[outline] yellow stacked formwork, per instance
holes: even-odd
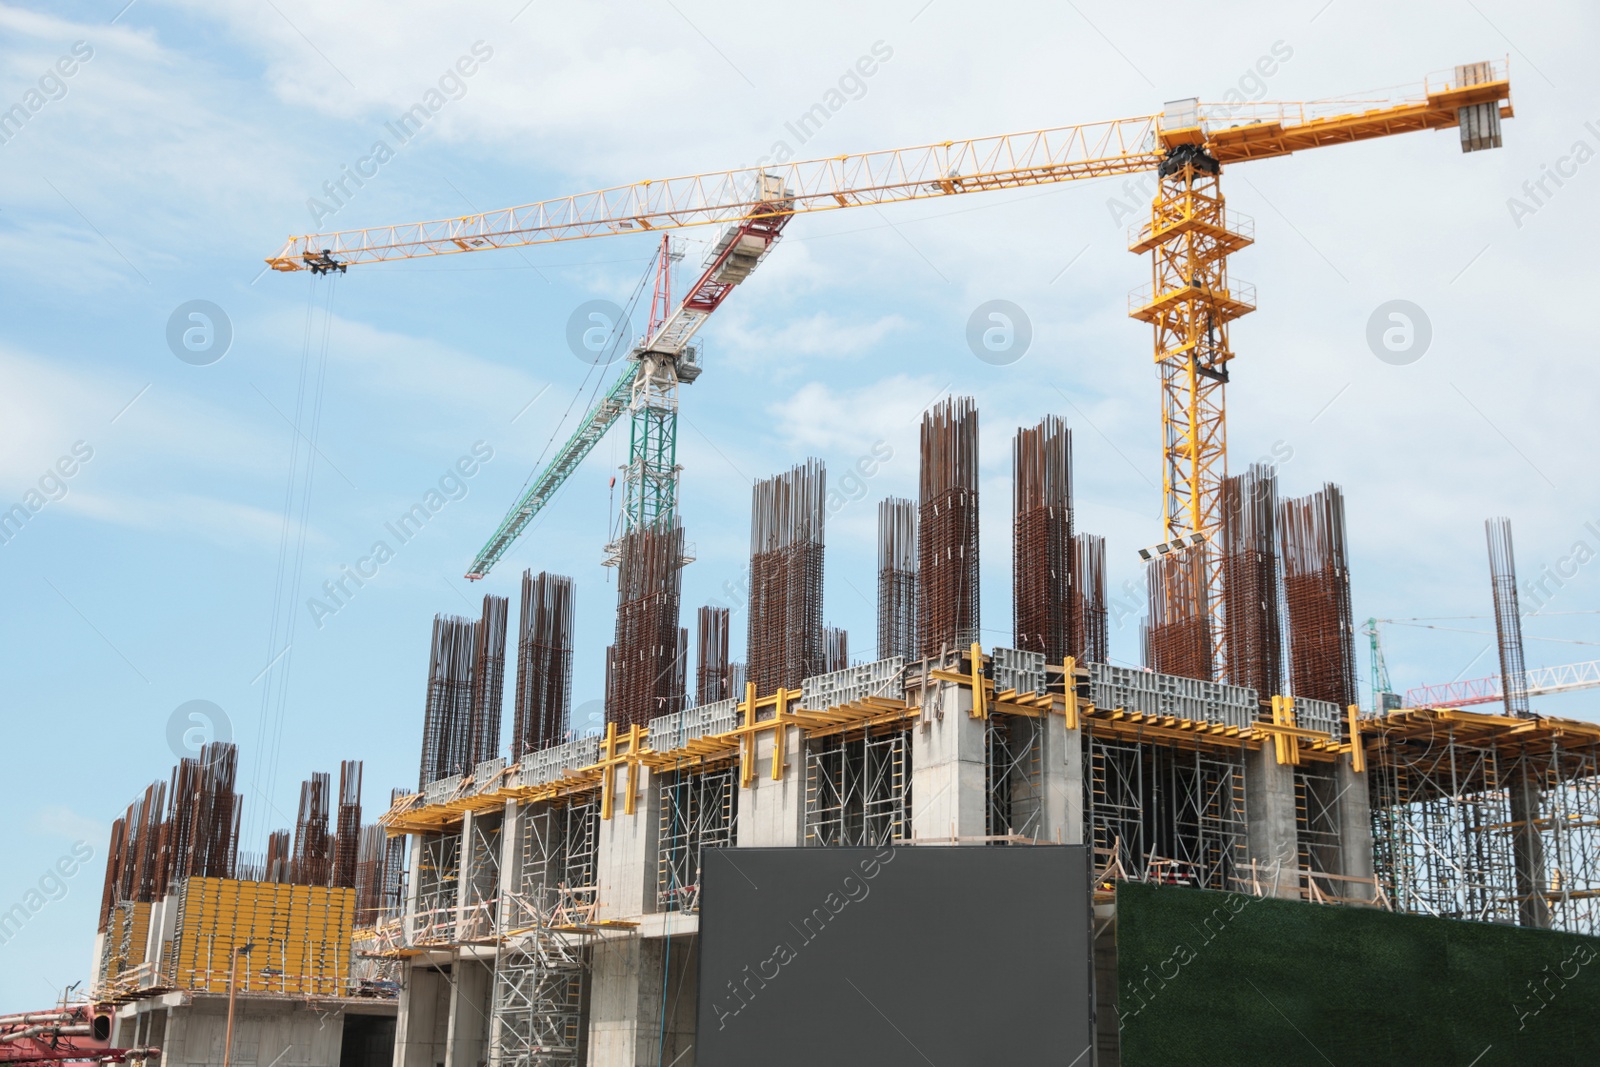
[[[172,953],[174,979],[179,987],[195,991],[227,992],[230,963],[234,949],[249,943],[252,951],[239,959],[238,991],[339,996],[348,989],[355,904],[354,889],[190,877],[179,890],[179,912]]]

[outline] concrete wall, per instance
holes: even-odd
[[[448,974],[419,960],[408,962],[400,1000],[396,1034],[395,1067],[438,1067],[446,1062],[452,989]]]
[[[749,788],[740,788],[737,804],[735,841],[738,847],[780,847],[797,846],[803,843],[805,806],[805,759],[803,733],[796,727],[783,727],[785,738],[785,773],[780,781],[772,781],[771,772],[776,743],[771,730],[757,734],[755,780]]]
[[[237,999],[231,1063],[244,1067],[339,1067],[344,1021],[347,1010],[382,1015],[395,1011],[393,1003],[308,1002],[291,998],[272,998],[244,995]],[[222,1063],[227,1031],[228,999],[225,995],[175,993],[126,1005],[118,1013],[114,1039],[127,1045],[150,1044],[163,1049],[160,1067],[209,1067]]]
[[[594,949],[589,1002],[588,1067],[653,1067],[658,1064],[693,1067],[697,1001],[697,984],[695,940],[692,936],[648,939],[635,936],[601,942]]]

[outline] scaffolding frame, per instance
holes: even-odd
[[[993,837],[1013,836],[1031,839],[1039,837],[1044,815],[1044,719],[1030,716],[994,713],[985,720],[986,807],[986,835]]]
[[[598,793],[592,791],[522,807],[519,812],[520,867],[516,881],[518,888],[508,912],[507,929],[536,927],[545,921],[555,925],[573,925],[592,921],[597,905],[600,804]]]
[[[418,872],[418,886],[413,943],[454,942],[458,903],[462,834],[458,831],[422,835]]]
[[[1375,871],[1396,910],[1462,919],[1550,927],[1583,934],[1600,933],[1600,741],[1576,746],[1556,735],[1515,746],[1460,734],[1449,723],[1440,722],[1424,737],[1386,737],[1369,762]]]
[[[489,937],[495,933],[498,913],[500,877],[500,852],[503,818],[499,813],[478,813],[470,821],[467,875],[465,886],[465,912],[458,936],[463,941]]]
[[[911,742],[909,728],[904,723],[870,728],[861,728],[808,738],[805,747],[806,788],[804,841],[807,846],[880,846],[909,842],[911,835]]]
[[[494,970],[489,1057],[490,1067],[576,1067],[580,1062],[582,1035],[582,998],[587,969],[583,949],[558,932],[540,928],[515,941],[497,945]]]
[[[1319,876],[1343,876],[1341,820],[1341,796],[1334,764],[1308,764],[1294,768],[1294,782],[1298,867],[1306,881],[1305,889],[1310,893]],[[1314,886],[1317,891],[1332,890],[1331,885]]]
[[[1097,736],[1086,730],[1083,751],[1085,779],[1090,783],[1084,811],[1085,837],[1099,855],[1113,856],[1120,869],[1131,878],[1223,890],[1234,889],[1249,864],[1243,751],[1214,751]]]
[[[690,774],[679,772],[658,774],[661,804],[659,821],[657,903],[662,910],[686,913],[699,912],[702,853],[704,848],[731,847],[735,844],[739,788],[737,763],[731,763]]]

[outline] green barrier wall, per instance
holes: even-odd
[[[1123,1067],[1210,1065],[1263,1067],[1375,1065],[1465,1067],[1600,1065],[1600,938],[1180,888],[1124,883],[1117,891],[1118,1003]]]

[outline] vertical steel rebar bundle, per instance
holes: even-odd
[[[397,914],[403,909],[407,871],[406,857],[408,837],[404,835],[391,836],[386,840],[382,882],[384,906],[387,914]],[[406,795],[406,790],[396,787],[391,790],[391,808]]]
[[[382,918],[385,908],[383,896],[384,886],[384,863],[386,856],[386,835],[382,825],[372,824],[361,829],[354,887],[356,891],[356,906],[355,927],[372,927]]]
[[[292,834],[290,830],[283,829],[270,832],[263,872],[263,880],[279,883],[291,883],[293,879],[292,856]]]
[[[848,633],[843,628],[831,627],[823,627],[823,659],[822,674],[842,670],[849,666]]]
[[[356,884],[358,858],[361,830],[361,797],[363,765],[361,761],[341,761],[339,799],[330,884],[335,887],[354,888]]]
[[[471,619],[436,614],[433,627],[418,789],[424,789],[428,783],[468,770],[472,696],[471,688],[472,664],[475,642],[475,624]]]
[[[1080,662],[1108,663],[1108,612],[1106,600],[1106,561],[1104,537],[1095,534],[1075,533],[1072,545],[1072,578],[1070,608],[1071,618],[1070,629],[1073,639],[1071,654]]]
[[[1223,673],[1225,682],[1254,689],[1264,702],[1283,691],[1282,642],[1277,550],[1277,478],[1275,468],[1268,464],[1252,464],[1244,474],[1225,478],[1222,488],[1221,564],[1223,577],[1226,662]]]
[[[128,806],[124,816],[113,823],[108,853],[99,929],[105,930],[117,905],[125,901],[150,901],[155,899],[164,833],[163,811],[166,803],[167,783],[156,780]]]
[[[569,729],[571,694],[575,596],[572,578],[542,572],[536,576],[529,569],[523,575],[511,759],[519,761],[526,752],[542,749],[563,742]]]
[[[1013,579],[1014,641],[1016,649],[1043,653],[1049,662],[1059,663],[1078,642],[1073,632],[1072,585],[1073,517],[1071,471],[1071,435],[1063,419],[1048,415],[1034,428],[1019,428],[1013,442]]]
[[[912,501],[900,498],[887,498],[878,504],[878,594],[876,659],[899,657],[908,663],[918,658],[917,599],[917,507]]]
[[[306,885],[327,885],[330,873],[330,842],[328,833],[330,789],[330,775],[326,772],[313,772],[310,778],[302,783],[291,861],[292,883]]]
[[[1147,568],[1149,616],[1144,633],[1144,654],[1146,666],[1157,672],[1205,680],[1213,679],[1213,665],[1207,573],[1210,545],[1203,544],[1154,559]]]
[[[926,658],[967,647],[979,639],[978,475],[978,412],[971,397],[950,398],[925,413],[921,429],[921,448],[918,543],[918,598],[919,656]]]
[[[749,679],[756,683],[758,694],[765,695],[782,688],[798,689],[803,679],[823,672],[822,615],[826,473],[821,461],[809,458],[806,463],[756,484],[752,496],[750,591],[748,631]]]
[[[729,667],[730,609],[704,605],[698,609],[696,645],[697,650],[696,701],[699,707],[732,697]]]
[[[213,742],[202,746],[199,757],[182,759],[173,772],[168,797],[168,816],[161,835],[161,853],[152,900],[166,894],[170,886],[190,876],[232,878],[237,854],[242,799],[234,791],[237,767],[237,746],[228,742]]]
[[[509,599],[485,594],[481,617],[474,630],[474,648],[471,667],[470,702],[467,749],[467,771],[480,762],[494,758],[498,752],[502,717]]]
[[[1331,701],[1341,709],[1357,702],[1354,632],[1347,558],[1342,490],[1330,483],[1317,493],[1282,502],[1278,520],[1287,628],[1290,690],[1294,697]]]
[[[611,657],[606,716],[608,723],[645,725],[650,718],[682,710],[683,679],[678,657],[680,640],[679,611],[684,541],[682,526],[650,526],[623,535],[620,546],[616,635]]]
[[[1491,580],[1504,705],[1507,714],[1524,718],[1530,715],[1516,579],[1511,525],[1508,517],[1487,519],[1485,525],[1490,563]]]

